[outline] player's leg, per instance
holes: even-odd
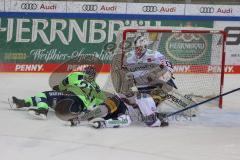
[[[163,127],[168,125],[168,122],[167,122],[162,119],[161,120],[157,117],[156,110],[156,105],[153,99],[150,95],[146,94],[139,94],[136,98],[136,103],[138,106],[143,116],[143,120],[146,125],[150,127],[157,127],[161,126]]]
[[[13,95],[12,100],[13,104],[15,104],[16,108],[22,108],[27,107],[34,106],[34,102],[36,106],[36,103],[34,97],[29,97],[25,99],[20,99],[14,96]]]
[[[32,99],[32,102],[33,106],[36,106],[36,108],[30,108],[28,111],[29,114],[37,118],[44,119],[46,119],[49,107],[49,102],[52,100],[47,93],[49,92],[42,92],[38,93],[34,98],[29,99],[29,101],[30,103]]]
[[[41,92],[36,94],[36,96],[30,97],[24,98],[26,99],[21,99],[14,96],[12,98],[13,103],[16,105],[16,108],[21,108],[35,106],[41,108],[47,108],[45,102],[47,102],[47,96],[48,98],[47,92],[56,92],[54,91],[48,91],[44,92]]]
[[[107,127],[108,128],[123,127],[127,126],[131,124],[131,120],[129,115],[126,114],[127,110],[127,107],[119,97],[115,95],[116,96],[113,96],[106,98],[103,104],[96,106],[91,110],[89,110],[85,112],[78,116],[78,120],[79,122],[84,121],[89,121],[89,125],[95,128],[103,128]]]
[[[38,93],[35,97],[33,97],[26,99],[27,102],[32,104],[32,106],[36,106],[36,108],[31,108],[28,110],[29,114],[33,115],[35,117],[42,119],[46,119],[49,108],[50,107],[54,109],[55,104],[56,106],[57,101],[61,101],[60,100],[65,98],[66,96],[67,95],[62,92],[56,91],[44,91],[46,92],[42,92]]]

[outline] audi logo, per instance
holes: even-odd
[[[201,7],[200,9],[200,13],[214,13],[214,8],[212,7]]]
[[[35,3],[22,3],[21,5],[21,9],[26,10],[36,10],[37,8],[37,4]]]
[[[88,5],[84,4],[82,7],[83,11],[95,11],[99,8],[98,7],[97,5]]]
[[[157,12],[158,8],[157,10],[157,6],[143,6],[142,9],[143,12]]]

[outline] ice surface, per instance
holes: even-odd
[[[24,111],[10,110],[7,102],[7,98],[13,95],[22,98],[33,95],[41,91],[49,90],[48,81],[49,74],[6,74],[0,73],[0,84],[1,88],[0,93],[0,154],[1,160],[77,160],[81,159],[90,160],[108,160],[112,159],[121,160],[125,159],[128,160],[132,159],[143,160],[240,160],[240,92],[229,95],[224,98],[224,107],[221,111],[216,107],[200,106],[200,116],[190,119],[170,119],[170,126],[166,128],[149,128],[139,125],[135,125],[128,128],[108,129],[95,130],[86,126],[70,127],[60,121],[54,116],[54,112],[50,112],[46,121],[34,120]],[[240,87],[240,75],[226,75],[225,84],[225,91],[238,87]],[[98,82],[103,85],[105,75],[98,76]]]

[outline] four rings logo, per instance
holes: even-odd
[[[98,7],[97,5],[88,5],[84,4],[82,7],[83,11],[95,11],[99,8]]]
[[[38,6],[36,3],[22,3],[21,5],[21,9],[26,10],[36,10]]]
[[[157,6],[143,6],[142,9],[143,12],[157,12],[158,10]]]
[[[214,8],[212,7],[201,7],[200,9],[200,13],[214,13]]]

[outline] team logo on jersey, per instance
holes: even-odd
[[[190,33],[175,33],[173,34],[167,38],[167,40],[165,48],[167,52],[168,55],[175,60],[183,62],[190,61],[198,60],[199,59],[205,54],[206,54],[208,46],[207,39],[207,35],[196,34]]]

